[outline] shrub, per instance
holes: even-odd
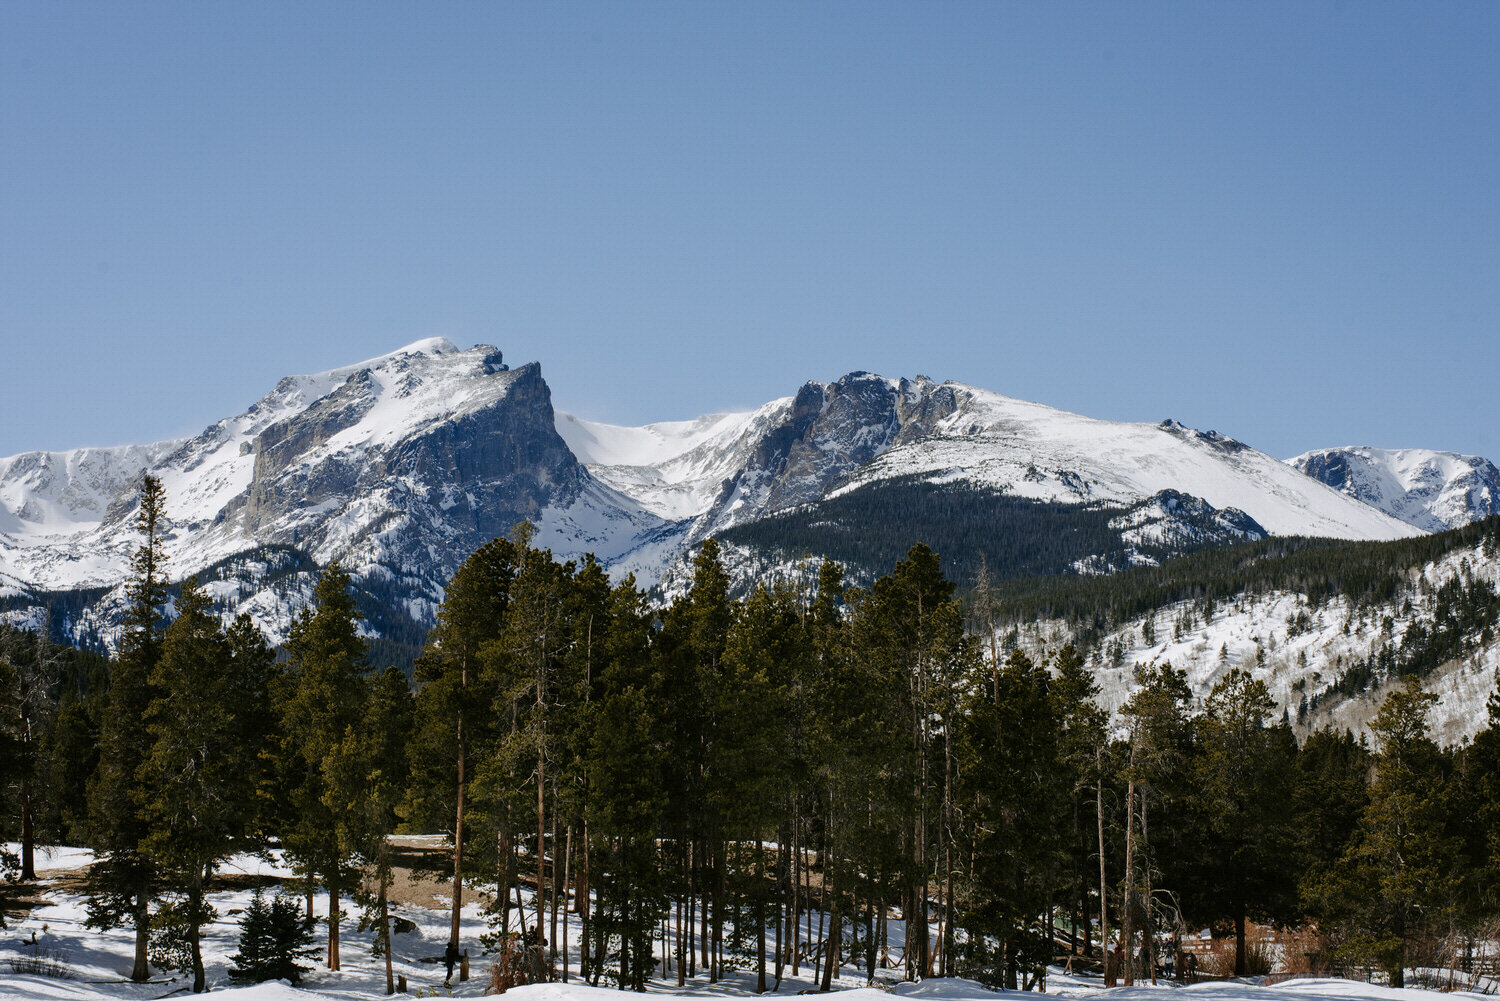
[[[238,953],[230,957],[235,966],[229,970],[230,979],[238,983],[253,983],[269,980],[284,979],[295,985],[310,967],[301,965],[296,961],[312,957],[314,952],[312,923],[304,918],[296,901],[278,895],[268,903],[258,889],[242,919]]]

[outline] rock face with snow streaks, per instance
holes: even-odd
[[[616,555],[640,534],[661,528],[661,520],[594,481],[557,433],[549,388],[535,362],[511,371],[495,348],[482,345],[464,352],[437,338],[345,369],[288,378],[244,413],[217,423],[193,438],[151,446],[30,454],[1,461],[0,572],[33,588],[56,590],[119,584],[135,544],[133,518],[140,479],[148,471],[162,480],[167,495],[169,570],[179,580],[240,553],[271,547],[293,547],[321,565],[339,559],[359,580],[379,588],[419,623],[429,621],[447,578],[468,553],[525,519],[540,525],[539,541],[569,556],[593,550]],[[255,603],[248,592],[225,604]],[[262,620],[275,633],[278,614]]]
[[[1424,530],[1437,531],[1454,528],[1500,512],[1500,469],[1485,458],[1423,449],[1384,450],[1366,447],[1345,447],[1308,452],[1288,461],[1295,468],[1343,493]]]
[[[149,445],[26,454],[0,460],[0,579],[15,594],[113,588],[122,580],[135,545],[133,518],[142,473],[161,477],[167,494],[169,572],[176,580],[236,560],[275,579],[336,560],[417,628],[431,622],[444,582],[469,552],[526,518],[538,526],[537,542],[565,558],[593,553],[614,573],[634,572],[645,586],[669,578],[701,539],[781,513],[812,509],[872,485],[964,486],[976,505],[1003,499],[1119,511],[1110,558],[1077,563],[1079,572],[1105,571],[1181,549],[1280,534],[1387,540],[1449,523],[1400,520],[1370,504],[1390,495],[1362,488],[1352,461],[1315,479],[1236,440],[1169,421],[1153,425],[1099,421],[957,383],[854,372],[832,382],[813,381],[752,411],[622,428],[557,413],[538,364],[508,368],[494,346],[460,350],[444,339],[429,339],[356,365],[283,379],[262,400],[192,437]],[[306,590],[300,583],[273,594],[240,568],[235,588],[222,588],[222,609],[250,608],[272,629]],[[1493,465],[1443,479],[1442,496],[1494,511]],[[308,562],[288,571],[271,550],[302,553]]]

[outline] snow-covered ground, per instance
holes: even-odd
[[[1246,670],[1266,685],[1273,699],[1297,721],[1303,698],[1318,703],[1300,722],[1304,730],[1329,724],[1362,732],[1390,687],[1382,684],[1352,699],[1331,690],[1343,672],[1386,646],[1398,646],[1410,628],[1432,622],[1437,589],[1460,574],[1500,587],[1500,563],[1485,556],[1481,547],[1457,550],[1413,573],[1407,591],[1388,603],[1361,608],[1341,596],[1314,607],[1303,594],[1281,591],[1246,595],[1218,604],[1208,622],[1202,620],[1202,602],[1179,602],[1132,620],[1102,638],[1101,650],[1118,649],[1120,659],[1093,662],[1094,676],[1101,686],[1100,702],[1112,712],[1130,696],[1136,667],[1162,661],[1185,671],[1195,696],[1202,699],[1231,668]],[[1463,658],[1449,662],[1422,680],[1425,689],[1439,696],[1430,716],[1433,738],[1446,745],[1459,743],[1487,725],[1486,701],[1496,689],[1500,662],[1500,636]],[[1017,623],[1020,646],[1034,656],[1057,650],[1072,639],[1065,622]]]
[[[137,1001],[187,995],[191,981],[176,973],[156,971],[146,985],[127,982],[134,934],[124,928],[104,933],[84,928],[84,897],[58,886],[59,878],[70,885],[92,858],[83,848],[41,848],[37,861],[45,902],[0,932],[0,998],[24,1001]],[[251,889],[215,893],[209,898],[219,915],[204,931],[203,946],[210,991],[232,1001],[311,1001],[384,997],[384,964],[371,955],[372,933],[358,929],[347,902],[342,932],[342,970],[330,973],[319,961],[297,988],[278,982],[236,987],[226,976],[238,940],[238,918],[252,898]],[[450,915],[440,882],[432,882],[431,906],[395,903],[391,913],[412,922],[415,930],[394,936],[394,972],[406,978],[409,996],[477,996],[485,994],[490,965],[478,938],[485,928],[479,902],[464,905],[460,942],[471,958],[471,979],[445,986],[441,958],[448,935]],[[1049,971],[1046,992],[1067,997],[1106,996],[1113,1001],[1157,1001],[1169,992],[1189,1001],[1426,1001],[1432,993],[1414,989],[1399,990],[1334,979],[1300,979],[1269,987],[1236,982],[1103,989],[1098,979]],[[966,979],[933,979],[917,984],[899,982],[899,970],[882,970],[873,988],[852,965],[845,966],[835,986],[848,1001],[878,1001],[889,994],[925,1001],[984,1001],[1003,995],[1020,1000],[1018,992],[994,992]],[[627,994],[576,982],[580,928],[575,917],[567,930],[573,982],[517,987],[509,993],[518,1001],[625,1001]],[[754,971],[732,972],[713,985],[701,974],[678,988],[675,969],[651,983],[651,992],[696,999],[739,998],[754,995]],[[274,880],[290,875],[280,863],[247,856],[234,859],[223,873]],[[31,956],[35,951],[65,964],[70,979],[11,972],[10,960]],[[776,993],[788,996],[813,991],[812,971],[804,963],[798,976],[788,970]],[[892,920],[890,932],[893,948],[904,940],[901,922]],[[321,893],[315,903],[317,913],[326,916],[328,901]],[[1473,1001],[1485,995],[1454,992],[1455,1001]]]

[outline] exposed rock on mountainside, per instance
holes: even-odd
[[[356,365],[282,380],[261,401],[189,438],[143,446],[25,454],[0,460],[0,594],[16,616],[35,616],[37,601],[66,605],[72,630],[110,641],[117,591],[136,543],[132,521],[140,476],[148,471],[162,479],[167,494],[169,572],[176,578],[211,570],[222,612],[248,608],[277,637],[300,604],[313,568],[337,559],[354,575],[375,633],[419,638],[440,602],[444,582],[470,551],[525,518],[540,527],[536,542],[572,559],[592,552],[610,569],[671,590],[685,552],[706,536],[738,532],[743,566],[775,567],[804,556],[828,555],[839,538],[850,544],[851,580],[871,576],[915,538],[942,539],[950,559],[990,551],[1000,574],[1105,573],[1266,534],[1389,540],[1420,530],[1230,438],[1173,423],[1126,424],[1095,420],[956,383],[852,373],[831,383],[815,382],[753,411],[625,429],[554,413],[549,388],[535,362],[511,370],[493,346],[460,350],[444,339],[429,339]]]
[[[1311,451],[1288,461],[1295,468],[1341,492],[1426,531],[1440,531],[1500,513],[1500,469],[1482,457],[1422,449],[1387,450],[1364,447],[1349,447]]]

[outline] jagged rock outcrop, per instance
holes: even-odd
[[[1315,479],[1347,495],[1424,530],[1437,531],[1454,528],[1500,512],[1500,469],[1483,457],[1422,449],[1387,450],[1364,447],[1348,447],[1310,451],[1288,461],[1291,465]]]

